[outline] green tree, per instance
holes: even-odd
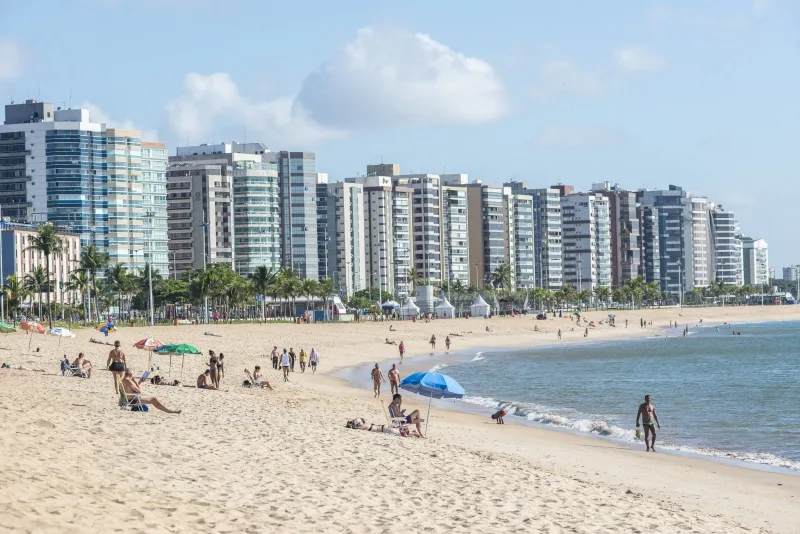
[[[24,283],[21,283],[16,274],[13,274],[8,276],[3,288],[6,307],[14,325],[16,325],[17,316],[21,311],[23,302],[29,297],[29,292]]]
[[[512,283],[512,274],[510,264],[503,262],[491,273],[490,280],[494,288],[511,289]]]
[[[112,290],[117,293],[117,307],[121,318],[122,313],[122,305],[123,295],[128,289],[130,285],[130,277],[126,267],[121,264],[116,264],[108,268],[106,275],[106,281],[110,288]]]
[[[94,294],[95,306],[95,317],[90,319],[95,319],[99,321],[100,316],[98,290],[97,275],[108,265],[109,261],[108,255],[99,251],[95,244],[92,243],[81,250],[80,268],[88,273],[88,277],[90,282],[89,287]]]
[[[67,289],[78,294],[84,306],[83,321],[84,327],[88,319],[88,310],[86,296],[90,284],[90,280],[86,271],[82,269],[70,271],[69,279],[67,283]]]
[[[47,302],[49,327],[52,329],[52,310],[50,293],[52,289],[50,286],[49,274],[51,271],[50,267],[51,255],[58,254],[63,250],[63,242],[60,236],[58,236],[58,228],[53,224],[48,222],[39,226],[37,234],[31,237],[30,245],[25,250],[33,249],[41,252],[45,259],[45,272],[47,275],[47,287],[46,298]]]
[[[26,287],[30,295],[36,294],[38,302],[38,316],[41,321],[42,311],[41,309],[43,288],[47,287],[49,280],[49,276],[44,267],[38,264],[32,271],[26,274],[24,279]]]
[[[274,283],[276,276],[276,272],[274,269],[270,268],[265,265],[261,265],[256,267],[255,271],[250,275],[250,279],[253,285],[254,290],[258,295],[262,295],[262,317],[266,319],[265,306],[266,296],[268,295],[270,286]]]
[[[611,295],[611,288],[604,286],[599,286],[594,289],[595,295],[599,303],[607,304],[609,299]]]

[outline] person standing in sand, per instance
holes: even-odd
[[[291,363],[291,359],[285,348],[284,348],[283,352],[280,358],[280,365],[282,370],[284,382],[289,382],[289,374]]]
[[[120,348],[120,341],[116,340],[114,343],[114,349],[110,351],[107,361],[107,369],[112,372],[112,376],[114,383],[115,393],[119,394],[118,385],[123,378],[127,366],[125,353]]]
[[[371,377],[373,381],[374,389],[374,394],[375,398],[379,398],[380,394],[381,383],[386,381],[379,367],[379,363],[376,363],[374,368],[371,373]]]
[[[636,427],[639,428],[639,419],[641,417],[644,428],[644,437],[647,451],[655,452],[654,446],[656,438],[656,425],[660,431],[660,426],[654,404],[652,404],[650,395],[644,395],[645,402],[640,405],[637,413],[636,422]],[[648,443],[648,437],[651,436],[651,441]]]
[[[290,347],[289,354],[289,355],[291,366],[290,365],[291,372],[294,372],[295,368],[296,357],[296,353],[294,352],[293,347]]]
[[[271,353],[273,369],[278,371],[279,365],[279,358],[277,348],[275,345]]]
[[[559,341],[561,341],[562,337],[562,333],[561,329],[559,329],[557,335]]]
[[[393,364],[392,367],[388,373],[388,377],[390,382],[391,393],[394,394],[398,393],[399,391],[400,376],[395,364]]]
[[[314,346],[313,348],[312,346],[309,358],[309,362],[312,369],[312,374],[315,374],[319,360],[319,353],[315,350]]]
[[[435,350],[436,339],[435,335],[432,335],[429,342],[432,348],[433,349]]]
[[[401,339],[401,341],[398,348],[399,350],[400,360],[400,364],[402,364],[405,351],[405,348],[404,343]]]
[[[307,354],[306,354],[304,349],[302,348],[300,349],[299,358],[299,365],[302,373],[304,373],[306,368],[307,358]]]
[[[450,350],[451,342],[449,336],[446,336],[445,343],[447,352],[448,351]]]

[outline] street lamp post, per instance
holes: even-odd
[[[203,246],[203,268],[205,274],[207,271],[207,253],[206,234],[206,230],[208,226],[208,222],[205,222],[200,225],[203,229],[203,240],[202,238]],[[204,314],[205,322],[207,325],[209,319],[208,312],[208,298],[207,293],[204,300]]]

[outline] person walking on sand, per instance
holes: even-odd
[[[449,351],[450,349],[451,342],[449,336],[446,336],[445,342],[446,346],[446,350]]]
[[[312,374],[315,374],[319,360],[319,354],[313,346],[310,351],[309,362],[312,370]]]
[[[125,353],[120,348],[120,341],[116,340],[114,343],[114,349],[109,352],[107,363],[107,369],[111,372],[114,383],[115,393],[119,394],[118,384],[122,381],[127,366]]]
[[[374,368],[371,373],[374,389],[374,397],[378,399],[380,395],[381,383],[385,381],[385,379],[379,367],[379,363],[376,363]]]
[[[284,348],[283,352],[280,357],[280,366],[282,370],[284,383],[289,381],[289,374],[291,363],[290,357],[285,348]]]
[[[432,335],[429,342],[432,348],[433,349],[435,350],[436,339],[435,335]]]
[[[393,364],[392,367],[388,373],[388,377],[390,382],[391,393],[394,394],[398,393],[399,391],[400,376],[395,364]]]
[[[279,365],[279,357],[277,349],[277,346],[274,346],[274,347],[271,354],[272,360],[273,369],[278,371]]]
[[[588,328],[589,327],[585,328],[584,337],[585,338],[589,337],[588,336]]]
[[[302,373],[304,373],[306,368],[307,359],[307,355],[305,352],[303,348],[301,348],[299,355],[299,365]]]
[[[561,329],[559,329],[557,335],[559,341],[561,341],[562,337],[562,333]]]
[[[403,341],[401,339],[401,341],[398,347],[399,351],[400,359],[400,364],[402,364],[405,351],[405,346]]]
[[[291,366],[291,372],[295,372],[295,367],[296,355],[293,349],[293,347],[290,347],[289,351],[289,355]]]
[[[644,428],[644,438],[646,446],[646,451],[656,452],[654,446],[656,439],[656,426],[660,431],[660,425],[654,404],[652,404],[650,394],[644,396],[645,402],[640,405],[637,413],[636,422],[636,427],[639,428],[639,421],[641,417]],[[651,437],[651,441],[648,443],[648,437]]]

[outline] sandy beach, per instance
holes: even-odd
[[[370,423],[385,423],[382,405],[368,392],[326,375],[335,369],[396,357],[396,347],[384,344],[385,338],[406,342],[407,358],[430,353],[427,341],[435,333],[442,347],[445,336],[452,333],[453,348],[528,346],[556,342],[556,330],[562,328],[565,343],[584,343],[583,331],[564,319],[538,321],[527,315],[519,318],[463,319],[416,322],[300,325],[290,324],[210,325],[122,329],[107,338],[92,329],[76,329],[77,339],[36,336],[28,353],[29,336],[21,332],[0,336],[0,361],[46,372],[0,369],[0,530],[20,532],[425,532],[645,532],[796,533],[800,527],[800,476],[756,470],[672,454],[650,454],[597,439],[518,425],[496,426],[486,418],[452,411],[434,410],[427,440],[345,429],[346,420],[362,416]],[[109,347],[88,340],[121,341],[130,365],[138,374],[147,367],[148,354],[131,347],[136,340],[149,336],[224,353],[226,374],[220,391],[143,384],[144,395],[157,397],[168,407],[184,410],[179,416],[160,412],[134,413],[119,409],[110,374],[104,370]],[[617,311],[617,327],[600,326],[590,330],[589,341],[658,335],[671,319],[686,324],[800,319],[800,306]],[[273,346],[318,349],[322,357],[318,374],[294,372],[285,384],[267,357]],[[65,353],[72,359],[82,350],[94,364],[92,379],[62,378],[58,362]],[[276,391],[242,388],[243,368],[261,364]],[[183,380],[192,385],[208,358],[187,356]],[[423,409],[423,400],[407,393],[404,406]],[[154,356],[163,374],[168,369],[168,357]],[[585,317],[597,321],[607,314],[589,311]],[[180,372],[180,358],[173,359],[172,378]],[[639,329],[641,316],[654,325]]]

